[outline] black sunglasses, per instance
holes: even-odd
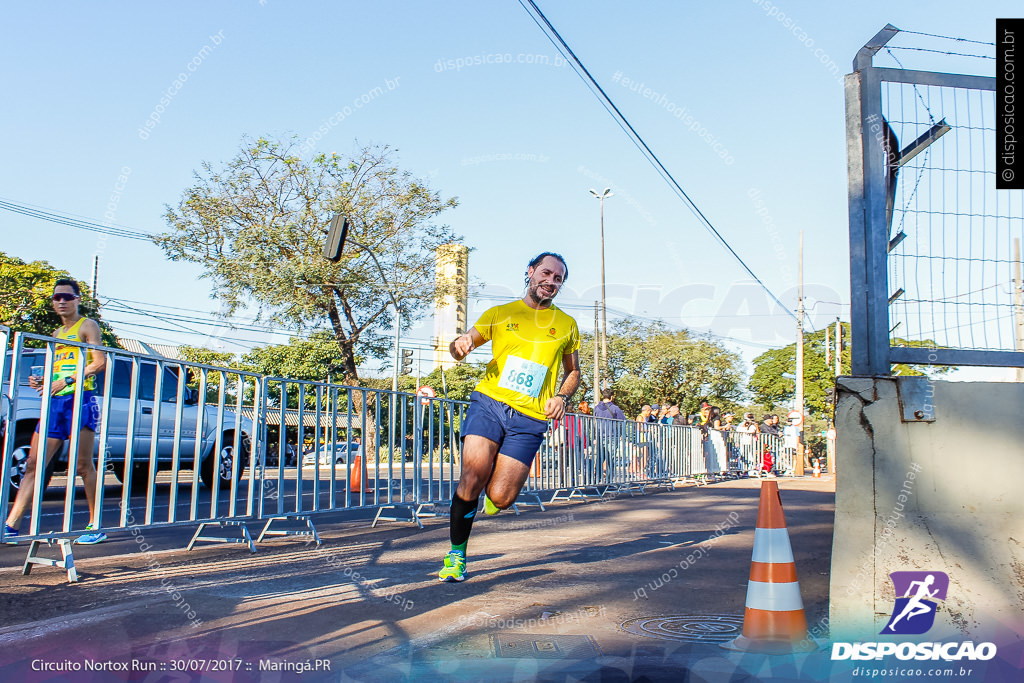
[[[53,301],[71,301],[75,299],[79,298],[79,296],[74,294],[68,293],[56,293],[51,296]]]

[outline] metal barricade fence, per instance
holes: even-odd
[[[737,476],[764,476],[770,473],[785,476],[794,476],[797,453],[795,444],[790,445],[779,435],[764,433],[756,433],[750,434],[732,430],[725,433],[725,446],[729,472]]]
[[[258,421],[270,428],[276,426],[276,438],[268,443],[260,499],[260,517],[267,520],[260,539],[267,535],[316,534],[310,514],[360,508],[378,508],[374,524],[381,520],[410,520],[421,526],[420,517],[434,515],[424,508],[450,499],[458,479],[457,465],[460,451],[458,433],[467,405],[464,401],[416,396],[405,393],[267,376],[264,380],[264,395],[268,397]],[[290,530],[275,522],[304,521],[304,530]],[[296,452],[296,462],[288,462],[288,452]],[[406,516],[394,516],[401,510]]]
[[[518,504],[529,503],[531,498],[539,501],[541,493],[550,495],[548,502],[565,499],[601,496],[611,490],[642,491],[646,485],[682,480],[701,482],[718,478],[793,473],[796,454],[795,447],[787,448],[780,436],[764,433],[750,434],[688,426],[617,420],[589,415],[570,414],[551,422],[523,491],[527,497]]]
[[[243,479],[243,471],[255,472],[258,433],[252,421],[241,417],[243,406],[262,402],[260,377],[252,373],[163,358],[50,337],[18,332],[14,335],[13,350],[5,352],[5,384],[13,413],[3,440],[2,478],[0,482],[0,515],[6,518],[20,488],[38,425],[55,426],[64,439],[46,439],[47,448],[60,448],[34,480],[27,533],[19,533],[17,539],[31,541],[25,572],[35,563],[63,567],[74,577],[69,538],[85,533],[91,523],[97,532],[117,528],[152,527],[201,523],[193,544],[206,524],[230,525],[254,516],[255,478]],[[65,397],[51,395],[51,386],[60,379],[53,374],[59,346],[78,348],[80,358],[90,351],[106,353],[106,368],[92,379],[93,391],[86,387],[85,362],[77,363],[73,392]],[[78,467],[84,458],[96,458],[96,485],[86,490],[86,505],[75,498],[77,472],[88,473],[88,466]],[[43,495],[52,478],[52,488],[63,487],[64,503],[62,513],[47,505]],[[109,507],[106,487],[108,473],[122,483],[119,504]],[[60,544],[62,559],[56,562],[35,555],[43,542]],[[66,459],[67,475],[62,479],[54,473]],[[28,382],[34,373],[42,384],[38,392]],[[242,540],[255,550],[242,524]],[[166,484],[157,486],[158,474]]]
[[[55,455],[42,477],[35,477],[28,529],[16,538],[31,541],[25,572],[34,564],[63,567],[75,581],[71,541],[93,523],[97,531],[199,524],[187,548],[199,541],[239,542],[256,551],[246,523],[262,522],[261,536],[304,535],[319,541],[312,515],[356,509],[377,509],[375,520],[411,521],[423,527],[419,518],[439,514],[429,508],[451,500],[460,475],[460,432],[468,404],[462,401],[383,390],[269,376],[18,332],[2,362],[10,416],[3,438],[0,514],[6,517],[20,483],[37,423],[47,425],[60,400],[50,397],[58,345],[105,352],[107,361],[87,402],[84,362],[77,364],[66,454]],[[774,472],[791,471],[794,456],[777,437],[570,414],[551,423],[517,504],[579,498],[602,497],[610,491],[640,493],[649,485],[765,473],[768,452]],[[96,457],[98,480],[90,491],[96,513],[76,495],[76,473],[83,457]],[[82,453],[78,435],[92,418],[96,418],[92,453]],[[46,559],[36,555],[42,543],[60,545],[62,560]],[[52,488],[63,488],[63,507],[42,496],[52,476]],[[122,483],[116,505],[109,505],[109,474]],[[28,384],[33,369],[42,377],[42,395]],[[55,464],[67,459],[67,476],[53,476]],[[9,330],[0,327],[0,339],[9,340]]]

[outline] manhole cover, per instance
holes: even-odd
[[[627,620],[619,627],[632,634],[661,639],[695,643],[705,642],[712,643],[726,642],[740,635],[743,623],[743,617],[730,615],[696,615],[692,616],[668,616],[644,617]]]
[[[595,641],[590,636],[578,635],[534,635],[528,634],[516,635],[501,633],[490,636],[496,657],[503,658],[562,659],[590,659],[602,654]]]

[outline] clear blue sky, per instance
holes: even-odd
[[[317,151],[351,152],[358,144],[385,143],[399,149],[399,164],[461,204],[443,218],[473,249],[469,272],[491,296],[518,295],[525,262],[542,249],[563,253],[572,273],[560,301],[588,328],[599,289],[598,203],[586,190],[610,185],[615,195],[604,203],[609,308],[720,334],[746,358],[794,339],[794,320],[776,310],[729,255],[708,235],[567,65],[555,66],[557,52],[516,0],[481,2],[251,2],[224,3],[22,3],[6,5],[0,37],[4,106],[0,107],[3,153],[0,198],[100,220],[116,192],[115,223],[147,231],[163,230],[164,204],[175,204],[202,161],[223,162],[235,154],[243,135],[311,136],[334,112],[352,110],[316,144]],[[996,17],[1020,14],[1020,2],[759,2],[540,2],[540,7],[603,87],[727,240],[787,306],[795,308],[797,233],[804,230],[806,293],[817,325],[849,312],[846,156],[843,89],[827,60],[846,73],[857,50],[888,22],[902,29],[991,41]],[[168,262],[154,245],[79,231],[0,211],[0,250],[27,260],[44,259],[88,281],[94,252],[101,251],[100,296],[202,311],[218,310],[194,265]],[[166,322],[110,311],[119,335],[161,342],[239,345],[185,332]],[[896,54],[907,67],[993,74],[995,62],[900,50]],[[903,34],[891,44],[970,52],[962,44]],[[145,140],[138,133],[170,87],[173,92]],[[285,337],[213,330],[213,334],[260,343]],[[433,332],[428,319],[411,337],[426,342]],[[660,94],[646,96],[623,85],[626,78]],[[171,85],[182,71],[189,77],[176,92]],[[789,30],[780,12],[803,30]]]

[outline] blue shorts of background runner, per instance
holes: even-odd
[[[70,438],[74,405],[74,394],[53,396],[50,401],[48,438],[66,440]],[[80,425],[81,429],[89,429],[95,432],[99,421],[99,406],[93,391],[85,390],[82,395],[82,408]],[[37,425],[36,432],[40,429]]]
[[[462,429],[462,439],[471,434],[481,436],[499,444],[499,453],[513,458],[529,467],[537,453],[548,427],[547,422],[526,415],[503,403],[481,393],[475,391],[471,394],[468,414]]]

